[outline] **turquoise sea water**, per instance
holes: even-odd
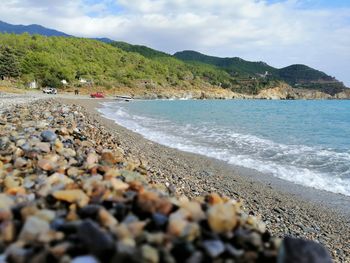
[[[171,147],[216,158],[231,164],[254,169],[299,184],[350,196],[350,101],[277,101],[255,100],[209,100],[205,101],[191,100],[155,100],[153,101],[136,101],[127,103],[117,102],[107,102],[100,111],[106,117],[114,120],[119,124],[141,134],[146,138]]]

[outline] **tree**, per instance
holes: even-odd
[[[3,47],[0,48],[0,76],[3,80],[6,77],[19,77],[20,75],[20,66],[17,55],[16,54],[11,48],[7,46]]]

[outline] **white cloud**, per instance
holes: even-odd
[[[89,6],[82,0],[61,0],[58,6],[55,1],[33,0],[10,0],[0,6],[0,16],[2,20],[13,23],[37,23],[79,36],[100,37],[104,36],[137,44],[144,44],[170,53],[186,49],[194,49],[208,54],[224,56],[240,56],[246,59],[255,60],[263,60],[275,66],[284,66],[294,63],[303,63],[325,71],[350,84],[350,74],[347,65],[350,60],[350,9],[344,9],[310,10],[301,8],[298,0],[292,0],[271,4],[266,1],[246,0],[165,0],[89,0]],[[123,8],[120,12],[113,14],[109,10],[113,2]]]

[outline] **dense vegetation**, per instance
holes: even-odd
[[[316,70],[305,65],[297,64],[280,69],[278,72],[279,76],[283,79],[289,83],[294,84],[312,81],[316,80],[331,81],[335,80],[333,77],[329,76],[323,72]]]
[[[245,86],[239,85],[239,80],[223,70],[210,65],[199,63],[188,64],[169,55],[155,56],[149,48],[149,58],[133,52],[126,52],[112,45],[103,43],[95,40],[66,37],[48,37],[25,34],[20,35],[6,34],[0,34],[0,74],[1,78],[18,77],[24,83],[36,80],[43,86],[59,87],[63,85],[60,81],[65,80],[72,84],[79,84],[79,79],[83,78],[97,85],[106,87],[119,86],[125,86],[151,89],[155,87],[179,87],[183,88],[198,87],[202,88],[210,85],[228,88],[247,93],[255,93],[261,88],[268,87],[269,83],[252,82]]]
[[[125,42],[119,41],[115,41],[110,44],[121,49],[128,52],[133,52],[138,53],[144,56],[145,57],[153,59],[153,58],[166,57],[172,57],[172,56],[164,52],[159,51],[142,45],[133,45]]]
[[[201,62],[206,64],[210,64],[224,69],[232,74],[249,75],[264,74],[267,70],[269,73],[273,73],[277,70],[263,62],[253,62],[247,61],[237,57],[231,58],[223,58],[205,55],[198,52],[192,51],[181,51],[183,52],[178,52],[173,55],[176,57],[184,61],[192,61]]]
[[[0,39],[1,54],[0,59],[0,76],[5,77],[13,77],[20,76],[21,80],[26,81],[38,80],[41,85],[60,86],[63,79],[73,83],[82,78],[93,81],[96,85],[109,86],[117,85],[134,86],[141,82],[149,86],[166,86],[199,85],[203,82],[214,85],[222,81],[232,82],[231,77],[225,72],[209,66],[197,67],[185,63],[170,57],[162,61],[151,60],[133,52],[126,52],[107,44],[98,41],[86,39],[58,37],[48,37],[27,34],[19,35],[1,34]],[[12,68],[14,72],[9,72],[8,68]]]
[[[293,65],[280,69],[272,67],[263,62],[252,62],[246,61],[240,58],[224,58],[209,56],[193,51],[182,51],[174,54],[174,56],[184,61],[191,62],[199,62],[217,66],[218,67],[223,69],[232,75],[236,74],[254,76],[260,76],[266,72],[268,72],[267,79],[274,80],[282,80],[296,88],[314,89],[322,91],[332,95],[341,91],[344,90],[345,86],[334,78],[322,72],[304,65]]]
[[[238,58],[235,58],[242,61],[234,73],[233,72],[222,67],[223,63],[206,63],[207,61],[196,60],[196,57],[193,56],[192,59],[184,60],[171,55],[142,45],[133,45],[123,42],[114,42],[110,44],[124,50],[124,51],[137,53],[145,57],[170,66],[179,64],[180,60],[184,61],[193,74],[202,76],[205,80],[210,82],[211,84],[218,85],[224,88],[229,88],[234,91],[242,93],[253,94],[257,94],[259,90],[278,85],[276,78],[272,78],[250,77],[254,74],[249,74],[245,71],[250,67],[253,68],[256,63],[242,60]],[[200,53],[196,52],[192,52],[193,55]],[[255,72],[252,68],[250,72]],[[213,57],[205,56],[209,58],[215,58]],[[182,77],[186,79],[186,75]]]
[[[295,87],[300,87],[308,89],[313,89],[322,91],[331,95],[338,93],[344,90],[345,87],[343,83],[336,80],[335,78],[328,75],[323,72],[316,70],[305,65],[295,64],[297,65],[292,65],[278,70],[279,77],[291,85]]]

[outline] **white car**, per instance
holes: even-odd
[[[44,92],[42,93],[49,94],[57,94],[57,89],[49,87],[44,88],[42,91]]]

